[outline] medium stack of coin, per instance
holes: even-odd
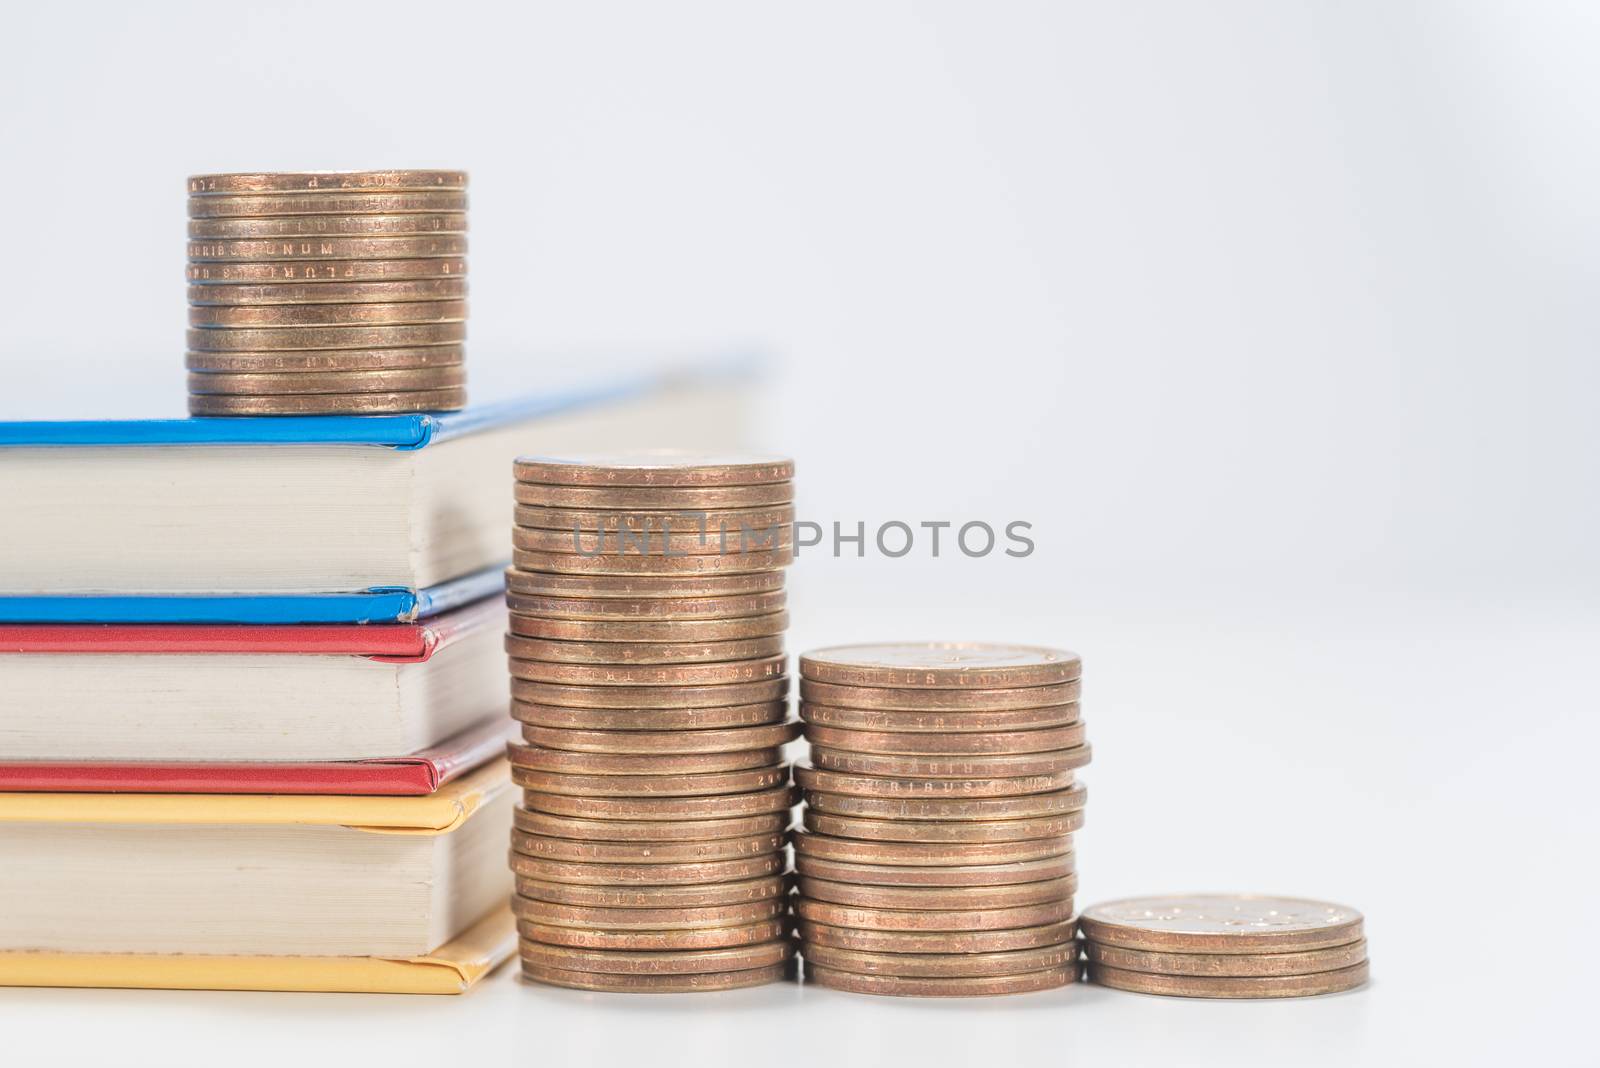
[[[369,414],[456,410],[466,404],[463,350],[466,328],[466,173],[458,171],[421,170],[201,175],[189,178],[187,388],[191,415]]]
[[[1104,986],[1151,994],[1215,998],[1274,998],[1307,996],[1349,990],[1364,984],[1369,976],[1362,915],[1352,908],[1322,902],[1268,895],[1184,895],[1120,900],[1087,908],[1080,919],[1089,979]]]
[[[513,713],[525,741],[509,747],[514,779],[524,790],[511,845],[523,973],[527,979],[583,989],[626,991],[715,991],[771,982],[791,974],[793,966],[786,833],[796,795],[781,748],[799,736],[799,723],[788,721],[784,568],[792,560],[792,462],[781,458],[650,454],[517,460],[513,567],[507,574]]]
[[[798,925],[807,982],[854,992],[922,996],[957,996],[1020,993],[1064,986],[1078,977],[1073,898],[1077,883],[1072,835],[1082,823],[1085,792],[1073,775],[1090,757],[1079,715],[1080,659],[1069,652],[1034,647],[968,643],[902,643],[824,648],[800,657],[802,713],[811,762],[794,770],[805,799],[804,830],[794,834]]]

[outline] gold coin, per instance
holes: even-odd
[[[566,597],[604,598],[608,597],[627,598],[663,597],[668,598],[694,598],[750,594],[783,589],[785,576],[782,571],[754,572],[708,576],[682,575],[568,575],[507,569],[507,591],[520,594]]]
[[[521,922],[544,928],[574,928],[589,932],[605,931],[638,933],[655,932],[676,932],[741,927],[781,920],[788,914],[787,900],[780,896],[723,905],[677,908],[619,908],[565,905],[517,896],[512,899],[512,910]],[[550,942],[551,937],[531,936]]]
[[[299,193],[434,191],[459,191],[466,188],[468,177],[465,171],[435,170],[377,170],[373,171],[344,171],[208,174],[191,176],[187,181],[190,196]]]
[[[802,940],[802,954],[808,946],[819,945],[871,952],[918,954],[986,953],[1020,950],[1060,944],[1072,940],[1076,924],[1070,920],[1038,926],[1006,929],[951,932],[877,930],[832,926],[799,919],[797,929]]]
[[[781,833],[788,827],[787,812],[772,812],[726,819],[655,821],[597,820],[556,816],[518,808],[514,810],[514,826],[525,833],[578,840],[582,843],[609,842],[656,844],[707,841]]]
[[[1003,864],[952,866],[917,866],[855,864],[828,860],[797,854],[795,860],[795,872],[805,877],[866,885],[915,887],[965,887],[996,886],[1059,879],[1075,873],[1074,856],[1069,853],[1043,860]]]
[[[468,229],[465,213],[453,213],[413,214],[297,215],[293,216],[236,218],[192,218],[187,225],[187,236],[192,241],[279,238],[297,239],[342,236],[364,236],[462,233]]]
[[[528,726],[578,731],[599,736],[604,732],[646,732],[681,731],[692,736],[703,730],[761,726],[783,722],[788,710],[787,702],[783,700],[745,705],[720,706],[711,708],[613,710],[562,707],[513,700],[511,717]],[[700,745],[698,738],[690,737],[663,750],[652,750],[652,757],[680,751],[677,744]],[[792,724],[785,728],[784,734],[799,737],[799,724]],[[612,752],[607,749],[588,749],[592,752]]]
[[[726,455],[665,449],[619,453],[601,453],[566,456],[522,456],[515,461],[515,478],[525,482],[580,486],[680,487],[731,486],[787,482],[794,477],[794,461],[784,457],[763,455]]]
[[[563,663],[599,665],[662,665],[762,659],[784,654],[783,635],[719,642],[624,642],[596,643],[526,638],[509,634],[508,639],[515,642],[514,650],[524,658]],[[569,724],[549,723],[550,727]]]
[[[634,865],[696,863],[732,860],[776,853],[784,847],[786,837],[780,832],[734,838],[668,843],[648,843],[582,842],[564,838],[555,838],[512,831],[512,848],[516,853],[540,859],[568,862]]]
[[[520,949],[523,960],[549,966],[583,971],[630,975],[658,976],[754,969],[787,960],[794,956],[795,946],[785,938],[754,945],[721,949],[686,951],[636,952],[564,947],[535,942],[523,942]]]
[[[511,765],[541,771],[569,774],[630,776],[648,774],[725,772],[772,765],[781,761],[781,749],[776,747],[752,750],[693,754],[611,754],[564,751],[510,742],[507,747],[507,755]]]
[[[193,305],[237,307],[321,304],[354,304],[461,300],[468,294],[466,278],[443,277],[403,281],[298,283],[265,285],[190,285],[187,292],[188,302]]]
[[[796,857],[861,864],[916,867],[1020,864],[1059,857],[1072,851],[1072,838],[1068,835],[1014,842],[982,843],[894,842],[835,838],[808,832],[797,832],[793,837]]]
[[[1057,815],[1083,809],[1086,799],[1087,789],[1081,783],[1063,791],[1009,798],[947,799],[880,799],[805,790],[805,801],[810,806],[823,814],[890,820],[992,821]]]
[[[1348,944],[1362,937],[1362,916],[1356,910],[1336,904],[1296,898],[1239,894],[1193,894],[1126,899],[1099,904],[1085,910],[1083,921],[1084,936],[1102,944],[1158,952],[1193,953],[1250,953],[1304,951]]]
[[[660,509],[678,512],[769,507],[792,503],[793,487],[791,482],[750,485],[680,487],[628,487],[560,486],[519,481],[514,488],[516,502],[520,504],[583,510],[617,510]]]
[[[508,592],[506,599],[509,610],[521,614],[560,619],[587,620],[679,620],[735,618],[768,614],[785,609],[787,600],[786,590],[779,589],[755,594],[697,598],[585,598],[533,596]]]
[[[467,194],[457,190],[401,193],[369,193],[351,192],[192,196],[187,203],[190,218],[255,218],[277,216],[331,215],[388,215],[422,213],[453,213],[467,211]]]
[[[1001,796],[1064,788],[1073,782],[1072,771],[1088,762],[1085,747],[1032,753],[967,756],[932,756],[856,753],[814,745],[810,756],[819,773],[872,780],[860,789],[839,792],[863,792],[886,779],[912,781],[933,780],[929,785],[914,788],[929,793],[965,791],[971,795]],[[838,789],[819,782],[818,789]],[[875,795],[885,789],[878,785]]]
[[[659,755],[675,753],[690,754],[761,750],[783,745],[799,736],[798,724],[790,721],[743,727],[649,731],[645,730],[585,730],[546,728],[525,724],[522,729],[525,740],[537,746],[578,752]]]
[[[1085,818],[1082,810],[1041,817],[953,823],[930,821],[901,821],[886,819],[868,819],[830,815],[807,808],[803,814],[804,827],[819,834],[876,841],[934,842],[1002,842],[1046,838],[1073,833],[1082,827]]]
[[[708,928],[629,931],[568,927],[522,922],[517,925],[519,937],[523,941],[570,948],[653,953],[668,953],[676,951],[719,949],[755,945],[786,938],[789,925],[783,918],[745,925]]]
[[[526,789],[558,794],[588,797],[645,798],[691,796],[699,797],[722,794],[743,793],[775,787],[789,782],[788,766],[780,764],[761,768],[736,771],[693,774],[679,773],[655,775],[583,775],[542,772],[515,766],[511,769],[512,783]]]
[[[761,682],[785,677],[787,657],[782,655],[763,659],[687,665],[574,665],[512,657],[509,662],[512,677],[530,681],[562,685],[609,686],[631,690],[638,687],[667,686],[705,686]],[[509,653],[512,644],[521,640],[513,637],[507,643]]]
[[[687,993],[725,991],[769,984],[791,978],[791,962],[785,962],[765,967],[732,972],[673,975],[623,975],[554,968],[522,960],[522,973],[525,979],[545,984],[584,990],[623,993]]]
[[[555,530],[527,527],[514,527],[513,548],[539,553],[574,554],[592,559],[606,557],[740,555],[758,553],[769,554],[786,548],[792,551],[793,533],[789,526],[750,531],[685,530],[666,532],[623,530]]]
[[[1051,706],[1078,701],[1080,685],[1078,681],[1011,689],[930,689],[842,686],[802,679],[801,694],[803,699],[816,704],[867,709],[897,709],[928,712],[973,710],[990,711]]]
[[[677,511],[625,511],[569,509],[530,505],[518,505],[515,510],[515,525],[539,529],[597,531],[632,530],[674,532],[707,531],[713,538],[726,529],[731,535],[741,531],[761,532],[769,529],[792,527],[795,517],[794,505],[788,504],[763,508]]]
[[[515,853],[510,856],[510,866],[515,875],[537,880],[590,885],[643,885],[648,886],[743,881],[783,873],[787,861],[780,852],[765,855],[720,861],[641,864],[611,864],[556,861],[536,858]]]
[[[830,926],[890,931],[987,931],[1029,927],[1061,923],[1071,918],[1072,910],[1070,899],[1010,908],[929,911],[871,909],[838,905],[798,897],[794,903],[796,913],[801,919]]]
[[[1272,998],[1313,996],[1350,990],[1368,982],[1369,968],[1366,960],[1350,967],[1304,975],[1237,977],[1160,975],[1120,969],[1099,964],[1090,964],[1087,973],[1090,982],[1126,991],[1171,996],[1211,998]]]
[[[1052,706],[996,711],[951,711],[867,710],[821,705],[803,701],[800,706],[800,717],[807,722],[834,728],[894,733],[921,732],[950,733],[1001,732],[1067,726],[1080,720],[1080,705],[1076,702]]]
[[[860,976],[888,976],[902,979],[927,978],[1012,977],[1049,969],[1070,968],[1077,964],[1077,946],[1072,941],[1033,949],[981,954],[912,954],[872,953],[815,945],[803,947],[802,952],[808,967],[815,966],[830,968]]]
[[[451,256],[392,260],[305,261],[289,260],[236,263],[191,263],[186,268],[186,277],[191,283],[208,287],[223,285],[320,284],[390,282],[413,280],[448,279],[464,277],[468,271],[464,258]]]
[[[829,749],[853,753],[914,757],[944,756],[954,758],[1009,754],[1062,753],[1066,751],[1089,749],[1084,743],[1085,728],[1082,722],[1065,727],[1012,732],[965,733],[893,733],[845,730],[806,724],[805,735],[813,744]],[[1087,764],[1087,752],[1076,754]]]
[[[561,620],[515,613],[510,616],[509,627],[512,633],[521,637],[602,643],[670,642],[674,643],[731,641],[780,635],[788,628],[789,616],[786,610],[765,615],[712,620]]]
[[[830,771],[807,766],[796,766],[796,781],[802,788],[869,797],[892,798],[913,797],[1008,797],[1049,792],[1072,786],[1074,779],[1073,772],[985,779],[939,778],[888,778]]]
[[[788,879],[787,875],[774,875],[751,880],[706,884],[692,884],[668,886],[591,886],[516,878],[515,883],[518,897],[513,899],[514,910],[526,899],[579,907],[655,911],[667,910],[687,916],[692,910],[754,902],[775,902],[787,909]]]
[[[965,997],[1010,995],[1048,990],[1069,986],[1078,980],[1078,967],[1076,961],[1071,965],[1009,976],[918,978],[901,978],[884,975],[863,975],[807,963],[804,980],[809,984],[855,993],[909,997]]]
[[[536,703],[579,707],[624,708],[712,707],[722,705],[759,703],[782,699],[788,691],[788,676],[748,683],[699,686],[585,686],[552,684],[517,679],[513,693],[519,699]]]
[[[354,394],[321,394],[246,396],[190,395],[188,405],[190,414],[196,416],[254,415],[364,414],[404,413],[460,410],[466,403],[466,393],[461,388],[444,390]]]
[[[330,373],[346,373],[362,371],[385,371],[460,367],[464,361],[464,349],[459,345],[437,345],[409,348],[385,349],[275,351],[226,353],[190,352],[185,355],[185,367],[192,372],[229,374]]]
[[[1061,878],[1005,885],[963,886],[948,887],[864,885],[805,877],[797,878],[798,892],[803,897],[843,905],[896,910],[959,910],[979,908],[1002,908],[1038,904],[1072,898],[1077,889],[1077,877],[1076,873]]]
[[[321,261],[358,259],[381,260],[424,258],[460,257],[467,253],[467,238],[459,233],[404,236],[281,238],[189,241],[186,247],[187,258],[194,263],[240,263],[285,260],[312,260]]]
[[[186,334],[189,350],[201,352],[229,352],[374,348],[389,349],[433,345],[456,345],[465,340],[466,326],[461,322],[399,325],[212,329],[192,328]]]
[[[802,677],[816,681],[854,687],[1001,689],[1057,684],[1080,678],[1082,665],[1077,653],[1034,646],[964,642],[911,642],[836,646],[809,651],[801,656]]]
[[[230,306],[191,306],[188,314],[191,327],[217,329],[242,327],[265,328],[325,326],[425,324],[464,321],[468,315],[466,301],[414,301],[387,303],[309,304]]]
[[[793,787],[782,786],[773,789],[743,794],[732,794],[707,797],[638,798],[589,798],[530,790],[523,790],[524,807],[536,811],[588,819],[607,819],[633,821],[653,821],[721,819],[788,810],[798,802],[799,794]]]
[[[556,553],[514,549],[512,556],[513,565],[519,569],[574,574],[648,575],[675,574],[708,575],[776,570],[793,562],[793,547],[787,546],[771,551],[731,552],[727,554],[713,553],[698,555],[620,555],[584,556],[577,553]]]
[[[1207,954],[1165,953],[1126,949],[1085,941],[1084,948],[1086,958],[1093,963],[1124,970],[1176,976],[1257,977],[1268,976],[1303,975],[1352,967],[1366,960],[1368,944],[1362,939],[1345,945],[1307,951],[1259,954]]]
[[[189,393],[239,396],[387,392],[452,389],[461,387],[466,379],[463,367],[448,367],[342,372],[233,373],[209,372],[188,374]]]

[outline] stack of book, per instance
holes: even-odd
[[[459,993],[511,955],[516,945],[505,862],[513,797],[505,761],[502,571],[511,507],[502,485],[517,453],[557,446],[641,445],[686,408],[677,389],[646,383],[441,415],[0,424],[0,862],[0,984]]]

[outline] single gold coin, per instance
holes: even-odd
[[[1073,941],[1039,948],[982,954],[908,954],[872,953],[815,945],[803,946],[802,953],[808,966],[831,968],[857,975],[886,976],[903,979],[926,978],[1012,977],[1048,969],[1071,968],[1077,965],[1077,946]]]
[[[1007,885],[1063,878],[1075,872],[1074,856],[1069,853],[1043,860],[1003,864],[955,866],[927,866],[855,864],[834,861],[796,854],[795,869],[800,876],[862,885],[916,887],[974,887]]]
[[[191,241],[207,241],[245,239],[315,238],[326,237],[438,234],[464,233],[467,229],[466,213],[453,213],[409,214],[302,215],[271,217],[231,218],[192,218],[187,225],[187,235]]]
[[[787,482],[794,477],[793,460],[779,456],[700,453],[669,448],[622,453],[595,453],[564,456],[522,456],[515,461],[515,476],[519,481],[560,485],[610,487],[720,487]]]
[[[515,829],[529,834],[572,839],[584,844],[607,842],[658,845],[686,842],[714,841],[783,833],[788,825],[787,812],[769,812],[756,815],[722,819],[656,821],[596,820],[558,816],[516,808],[513,813]]]
[[[780,832],[726,839],[665,843],[649,843],[581,842],[566,838],[555,838],[512,831],[512,849],[520,854],[540,859],[567,862],[632,865],[702,863],[769,855],[782,850],[786,837]]]
[[[517,651],[523,658],[574,664],[663,665],[762,659],[784,654],[783,635],[719,642],[626,642],[596,643],[527,638],[511,635]]]
[[[614,754],[566,751],[510,742],[507,747],[507,757],[513,766],[540,771],[568,774],[625,776],[679,773],[693,774],[742,770],[771,765],[781,761],[781,749],[777,747],[739,751],[690,754]]]
[[[1008,908],[932,911],[871,909],[839,905],[798,897],[794,903],[796,914],[804,920],[829,926],[891,931],[991,931],[1062,923],[1072,917],[1072,906],[1069,900]]]
[[[1030,753],[960,756],[884,755],[813,746],[811,756],[819,773],[857,778],[891,779],[917,782],[931,780],[931,785],[906,789],[921,789],[924,793],[965,792],[970,795],[1004,796],[1015,793],[1031,793],[1071,786],[1074,770],[1087,763],[1086,747]],[[820,789],[835,788],[818,784]],[[1040,787],[1041,782],[1056,783]]]
[[[793,836],[796,857],[861,864],[918,867],[935,867],[1018,864],[1056,858],[1071,852],[1072,842],[1070,835],[1016,842],[976,843],[904,842],[862,840],[832,837],[809,832],[797,832]]]
[[[540,727],[524,723],[522,730],[525,740],[536,746],[577,752],[651,755],[715,753],[764,750],[786,744],[799,736],[799,725],[791,720],[759,725],[723,728],[660,730],[587,730]]]
[[[517,679],[513,692],[518,699],[536,703],[580,707],[617,708],[629,709],[642,708],[703,707],[767,702],[782,699],[788,691],[788,676],[755,682],[699,686],[591,686],[561,685]]]
[[[1080,705],[1076,702],[1059,705],[998,711],[948,711],[922,712],[906,710],[875,710],[843,708],[802,701],[799,714],[806,722],[833,728],[893,733],[959,733],[1002,732],[1066,726],[1077,722],[1080,717]]]
[[[947,799],[880,799],[805,790],[805,803],[823,814],[889,820],[987,821],[1053,816],[1083,809],[1087,794],[1086,788],[1080,783],[1064,791],[1010,798]]]
[[[467,211],[467,193],[460,191],[429,191],[425,192],[368,193],[354,192],[224,195],[192,196],[187,203],[190,218],[255,218],[279,216],[336,215],[378,215],[456,213]]]
[[[467,318],[467,303],[461,300],[376,303],[225,306],[199,305],[189,307],[188,316],[190,327],[217,329],[241,327],[262,328],[366,325],[389,325],[461,322]]]
[[[785,938],[754,945],[711,950],[642,952],[564,947],[529,941],[522,943],[520,950],[523,960],[546,965],[590,972],[653,976],[754,969],[787,960],[794,956],[795,945]]]
[[[574,554],[590,559],[600,558],[649,556],[653,557],[766,554],[788,549],[792,552],[793,532],[791,527],[775,527],[753,531],[711,531],[703,533],[697,530],[667,532],[622,530],[553,530],[520,526],[513,528],[513,548],[539,553]]]
[[[761,682],[785,678],[788,657],[780,655],[764,659],[701,664],[673,665],[575,665],[513,657],[509,660],[511,676],[529,681],[561,685],[608,686],[631,690],[640,687],[694,687]],[[509,653],[513,644],[521,640],[514,637],[507,642]]]
[[[644,598],[648,597],[692,598],[741,595],[778,590],[784,587],[785,576],[781,570],[714,575],[571,575],[523,571],[512,568],[506,574],[508,592],[531,595],[596,598]]]
[[[462,388],[426,391],[350,394],[316,394],[249,396],[190,395],[188,405],[190,414],[198,416],[258,415],[366,414],[450,411],[465,408],[466,394]]]
[[[237,263],[288,260],[349,260],[354,259],[387,260],[418,258],[462,257],[467,253],[467,239],[463,234],[352,237],[315,237],[191,240],[186,245],[187,258],[194,263]]]
[[[186,268],[186,277],[192,284],[210,287],[224,285],[327,284],[347,284],[461,278],[467,274],[466,260],[458,256],[444,256],[386,260],[363,259],[339,261],[286,260],[235,263],[221,262],[190,263]]]
[[[640,915],[669,911],[689,918],[695,910],[757,902],[777,903],[782,909],[787,909],[789,883],[788,876],[780,874],[749,880],[717,883],[661,886],[596,886],[518,878],[515,882],[517,897],[513,899],[514,911],[530,900],[580,907],[640,911]]]
[[[190,372],[228,374],[342,374],[367,371],[388,371],[436,368],[459,368],[464,362],[464,348],[459,345],[435,345],[394,349],[267,351],[227,353],[189,352],[185,358],[185,366]]]
[[[513,784],[529,790],[591,798],[611,797],[616,798],[700,797],[713,795],[747,793],[789,783],[788,766],[780,765],[737,771],[694,774],[681,773],[654,775],[583,775],[542,772],[515,766],[510,770]]]
[[[513,565],[519,569],[574,574],[654,575],[667,574],[711,575],[773,570],[788,566],[793,561],[793,548],[791,544],[771,551],[759,551],[681,555],[622,554],[587,556],[569,552],[540,552],[515,548],[512,555]]]
[[[784,700],[743,705],[676,709],[592,709],[545,705],[513,700],[512,718],[529,726],[582,732],[576,742],[590,746],[585,751],[599,753],[616,752],[612,749],[596,747],[606,744],[605,733],[681,731],[691,736],[664,749],[649,751],[652,757],[671,752],[682,752],[681,745],[698,746],[703,740],[695,736],[702,730],[763,726],[783,723],[789,708]],[[799,737],[799,725],[791,723],[782,731],[786,736]],[[624,743],[635,743],[637,739],[622,739]]]
[[[252,373],[199,372],[189,374],[187,380],[189,393],[235,396],[395,392],[444,390],[463,387],[465,380],[464,368],[447,366],[414,369],[335,372],[274,372]]]
[[[835,646],[809,651],[801,657],[802,677],[819,682],[858,687],[926,688],[991,690],[1057,684],[1080,678],[1082,665],[1077,653],[1035,646],[966,642],[908,642]]]
[[[804,827],[819,834],[873,841],[938,842],[952,843],[1025,841],[1074,833],[1083,826],[1084,812],[1080,810],[1041,817],[947,823],[927,820],[905,821],[886,819],[867,819],[826,814],[807,808],[803,814]]]
[[[922,978],[901,978],[884,975],[863,975],[807,963],[804,980],[809,984],[855,993],[910,997],[962,997],[1010,995],[1048,990],[1069,986],[1078,980],[1078,967],[1075,961],[1072,965],[1009,976]]]
[[[731,972],[695,974],[639,975],[590,972],[556,968],[534,963],[524,959],[522,963],[522,975],[527,980],[544,984],[591,991],[626,993],[688,993],[725,991],[770,984],[791,978],[791,961],[765,967]]]
[[[789,504],[793,499],[793,484],[788,482],[747,485],[675,487],[630,487],[562,486],[518,481],[515,486],[515,499],[518,504],[585,510],[622,510],[653,509],[679,511],[716,510],[767,507]]]
[[[1303,975],[1352,967],[1367,960],[1367,943],[1363,939],[1345,945],[1307,951],[1258,954],[1211,954],[1165,953],[1126,949],[1085,941],[1084,947],[1085,956],[1091,963],[1131,971],[1177,976],[1251,977]]]
[[[1077,702],[1080,688],[1078,680],[1046,685],[1007,689],[922,689],[903,687],[866,687],[837,685],[801,679],[801,697],[808,702],[839,707],[870,709],[895,709],[917,711],[958,711],[967,710],[990,711],[1051,706]]]
[[[1010,797],[1050,792],[1066,788],[1074,783],[1074,773],[1069,771],[1051,774],[985,779],[939,778],[889,778],[823,770],[808,766],[796,766],[796,782],[805,789],[880,798],[925,797]]]
[[[525,921],[518,924],[519,938],[526,942],[582,949],[653,953],[708,950],[767,944],[787,937],[789,925],[783,918],[738,926],[664,930],[626,931],[545,925]]]
[[[832,926],[803,920],[797,921],[797,929],[802,941],[802,954],[811,944],[870,952],[917,954],[963,954],[1013,951],[1061,944],[1073,940],[1075,923],[1070,920],[1037,926],[1005,929],[950,932],[934,931],[896,931]]]
[[[463,322],[401,325],[211,329],[190,328],[186,336],[189,350],[200,352],[236,352],[344,349],[390,349],[432,345],[456,345],[465,340],[466,328]]]
[[[1236,977],[1163,975],[1119,969],[1101,964],[1089,964],[1088,977],[1091,982],[1121,990],[1158,995],[1209,998],[1276,998],[1313,996],[1351,990],[1368,982],[1369,968],[1366,960],[1349,967],[1305,975]]]
[[[1067,751],[1084,750],[1071,759],[1082,759],[1075,767],[1087,763],[1088,747],[1084,744],[1085,728],[1082,722],[1065,727],[1012,732],[965,733],[894,733],[845,730],[806,724],[805,735],[813,744],[832,750],[861,754],[914,757],[944,756],[958,758],[1008,754],[1063,753]]]
[[[592,885],[678,885],[742,881],[784,873],[787,862],[780,852],[721,861],[641,864],[611,864],[571,862],[548,860],[513,853],[510,857],[510,867],[515,875],[537,880]]]
[[[376,170],[372,171],[344,171],[206,174],[191,176],[188,180],[188,191],[191,196],[299,193],[432,191],[460,191],[466,188],[468,180],[466,171],[436,170]]]
[[[592,932],[604,931],[633,933],[682,932],[723,928],[737,928],[784,920],[788,910],[787,900],[780,896],[715,906],[675,908],[619,908],[565,905],[518,896],[512,898],[512,910],[522,923],[536,925],[542,929],[566,928]],[[524,935],[552,942],[552,937],[542,935]]]
[[[1085,937],[1101,944],[1148,951],[1180,953],[1252,953],[1305,951],[1349,944],[1362,938],[1362,916],[1356,910],[1340,905],[1306,899],[1246,894],[1190,894],[1126,899],[1099,904],[1085,910],[1082,922]]]
[[[559,619],[586,620],[682,620],[735,618],[769,614],[785,609],[787,601],[787,591],[780,589],[752,594],[697,598],[584,598],[539,596],[507,593],[508,609],[519,614]]]
[[[244,306],[301,306],[311,304],[358,304],[462,300],[468,292],[465,277],[441,277],[403,281],[298,283],[263,285],[215,285],[193,284],[188,287],[188,302],[193,305],[233,307]]]
[[[765,615],[711,620],[563,620],[512,613],[509,622],[510,632],[521,637],[602,643],[669,642],[674,643],[731,641],[780,635],[787,629],[790,620],[787,610]]]
[[[782,786],[771,789],[742,794],[732,794],[702,797],[634,798],[590,798],[523,789],[523,807],[539,812],[590,819],[645,821],[724,819],[791,809],[799,801],[799,792],[792,787]]]
[[[796,515],[792,503],[764,508],[675,511],[631,511],[570,509],[531,505],[517,505],[513,522],[522,527],[571,531],[575,529],[587,532],[626,530],[678,533],[703,531],[714,538],[727,531],[730,537],[742,531],[758,532],[776,528],[791,528]]]
[[[1059,878],[1018,884],[949,887],[864,885],[802,876],[796,880],[801,897],[843,905],[896,910],[968,910],[978,908],[1007,908],[1071,899],[1078,889],[1076,873]]]

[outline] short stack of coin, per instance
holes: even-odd
[[[189,409],[192,415],[370,414],[454,410],[465,406],[466,279],[467,175],[459,171],[421,170],[200,175],[189,179],[188,274],[189,325],[187,354]]]
[[[1369,976],[1362,915],[1352,908],[1323,902],[1269,896],[1212,894],[1126,899],[1086,908],[1081,920],[1089,979],[1104,986],[1150,994],[1214,998],[1274,998],[1308,996],[1349,990],[1364,984]]]
[[[786,838],[790,809],[798,800],[781,747],[799,736],[799,724],[788,720],[784,567],[792,560],[792,463],[785,459],[650,453],[624,457],[523,458],[516,461],[514,566],[507,574],[513,713],[525,740],[509,747],[514,779],[524,790],[511,845],[523,973],[528,979],[564,986],[611,991],[697,991],[753,986],[787,977],[793,965]]]
[[[1078,978],[1073,899],[1077,884],[1072,835],[1081,824],[1086,791],[1073,777],[1090,756],[1079,714],[1080,658],[1069,652],[1024,646],[927,642],[833,647],[801,656],[801,716],[810,745],[810,765],[794,769],[805,799],[804,830],[794,835],[798,925],[807,982],[854,992],[918,996],[960,996],[1017,993],[1061,987]]]

